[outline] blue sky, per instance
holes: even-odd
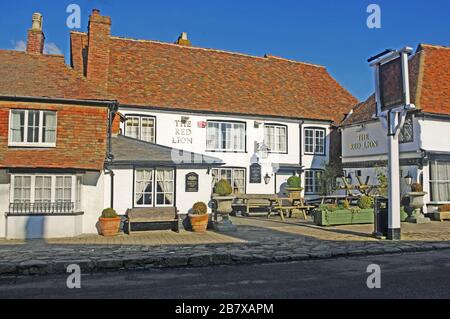
[[[68,56],[70,48],[69,41],[69,30],[66,25],[66,7],[72,3],[80,5],[82,12],[82,32],[87,29],[88,18],[92,8],[99,8],[103,14],[111,16],[113,21],[112,31],[113,35],[173,42],[182,31],[187,31],[191,40],[195,46],[214,48],[262,56],[266,53],[296,60],[325,65],[331,74],[345,87],[359,99],[364,99],[373,91],[372,72],[366,63],[367,58],[387,48],[398,48],[407,45],[415,47],[420,43],[450,45],[450,0],[409,1],[405,0],[343,0],[339,1],[325,0],[318,1],[284,0],[273,1],[257,0],[240,1],[234,0],[192,0],[188,1],[124,0],[57,0],[17,0],[13,1],[1,1],[0,8],[2,15],[0,22],[0,49],[10,49],[21,46],[26,37],[26,30],[30,27],[32,13],[39,10],[44,16],[44,30],[50,52],[61,52]],[[380,5],[382,29],[370,29],[366,26],[367,6],[372,3]]]

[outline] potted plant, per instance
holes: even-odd
[[[121,219],[118,215],[114,209],[110,208],[103,210],[101,217],[99,219],[101,234],[106,237],[110,237],[115,236],[118,234],[120,226],[121,220]]]
[[[207,205],[202,202],[198,202],[193,205],[193,206],[189,214],[188,214],[190,222],[193,232],[203,233],[206,232],[207,227],[208,225],[209,217],[207,213]]]
[[[295,199],[297,200],[301,199],[301,197],[303,189],[301,186],[301,180],[299,176],[293,176],[288,179],[287,184],[286,191],[288,192],[291,199]]]
[[[215,186],[215,194],[213,195],[213,199],[216,202],[215,213],[220,215],[223,219],[219,222],[216,221],[214,226],[216,230],[221,231],[233,231],[237,229],[233,226],[229,218],[229,214],[233,211],[232,206],[233,201],[236,197],[232,196],[233,191],[232,188],[228,181],[222,178]],[[217,220],[217,214],[215,218]]]
[[[410,214],[406,221],[413,223],[425,223],[430,221],[430,218],[425,218],[421,211],[421,210],[424,205],[424,198],[427,193],[423,192],[423,188],[421,184],[417,183],[413,183],[411,186],[411,192],[407,193],[410,200],[409,202],[410,210]]]

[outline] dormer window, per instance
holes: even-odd
[[[52,111],[34,110],[11,110],[10,114],[9,129],[9,146],[18,147],[56,147],[56,112]]]

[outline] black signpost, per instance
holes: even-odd
[[[193,172],[192,172],[186,175],[185,189],[185,192],[198,192],[199,190],[199,175]]]
[[[250,183],[253,184],[260,184],[262,181],[262,172],[261,165],[257,163],[255,163],[250,166]]]

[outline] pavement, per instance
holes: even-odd
[[[404,253],[450,249],[450,222],[435,222],[423,225],[403,224],[403,241],[394,242],[377,240],[371,236],[373,225],[357,225],[321,228],[311,222],[291,218],[284,222],[276,218],[250,218],[234,217],[233,222],[239,230],[233,233],[221,234],[211,231],[204,234],[185,232],[178,234],[168,231],[136,233],[131,236],[122,235],[112,238],[106,238],[99,236],[81,236],[76,238],[41,241],[0,241],[0,277],[61,274],[66,272],[67,267],[72,264],[78,264],[84,272],[93,273],[107,271],[195,267],[204,267],[216,265],[228,265],[274,263],[315,259],[327,259],[348,256],[363,256]]]
[[[25,277],[0,279],[0,298],[88,298],[125,299],[180,299],[180,305],[190,299],[212,299],[241,300],[242,304],[247,304],[246,299],[282,299],[335,298],[343,299],[378,298],[394,299],[415,298],[433,299],[450,298],[450,254],[445,251],[417,253],[329,259],[270,264],[250,265],[235,265],[199,268],[163,269],[151,269],[144,271],[105,272],[92,274],[81,274],[81,289],[67,289],[67,275],[57,275],[34,277]],[[380,289],[369,289],[367,285],[368,276],[367,267],[373,264],[380,266]],[[283,310],[274,306],[275,315]],[[215,308],[213,302],[210,306],[212,313]],[[165,309],[173,314],[173,309]],[[209,305],[202,302],[198,304]]]

